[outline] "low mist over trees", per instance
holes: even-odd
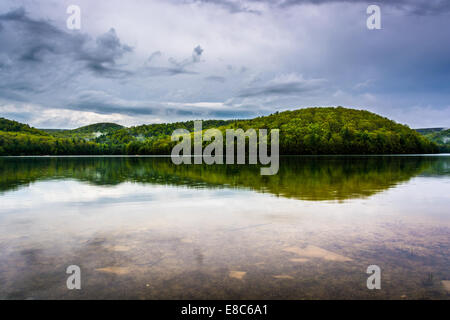
[[[434,128],[430,129],[417,129],[416,131],[422,133],[425,137],[434,142],[438,145],[439,151],[440,152],[445,153],[449,153],[450,151],[450,129],[440,128]]]

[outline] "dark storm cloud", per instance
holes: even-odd
[[[147,101],[137,102],[127,100],[94,91],[73,96],[73,92],[80,90],[74,83],[77,79],[87,85],[93,81],[92,76],[102,79],[123,79],[140,81],[146,78],[156,76],[173,76],[183,74],[197,74],[188,68],[200,62],[204,51],[202,47],[198,45],[193,48],[190,56],[180,61],[171,58],[168,66],[155,66],[151,64],[162,55],[159,51],[154,51],[143,67],[131,70],[123,68],[117,61],[125,55],[132,52],[133,48],[121,42],[114,28],[95,38],[78,31],[69,31],[56,27],[49,20],[37,20],[30,17],[23,7],[0,15],[1,28],[0,33],[0,70],[3,74],[0,78],[0,97],[9,101],[28,103],[36,103],[52,108],[59,108],[77,111],[95,112],[101,114],[119,114],[133,116],[144,116],[193,115],[200,116],[205,109],[195,107],[171,106],[167,103]]]
[[[87,69],[100,76],[107,78],[123,78],[129,76],[133,74],[133,72],[127,70],[123,70],[118,68],[108,67],[103,63],[94,62],[90,62],[86,64]]]
[[[256,14],[260,14],[260,11],[249,8],[248,4],[242,1],[238,1],[218,0],[183,0],[185,1],[180,1],[184,4],[189,3],[196,3],[211,4],[219,6],[223,8],[231,13],[237,13],[244,12]],[[175,3],[179,3],[181,2],[177,0],[171,0]],[[255,0],[253,0],[252,1],[248,1],[251,2]]]
[[[31,30],[36,30],[37,33],[52,34],[59,34],[62,32],[44,20],[40,21],[35,20],[31,19],[27,16],[24,8],[21,7],[16,9],[0,15],[0,20],[7,21],[13,21],[20,22],[24,25]]]
[[[82,61],[85,61],[87,68],[101,76],[112,77],[122,77],[133,74],[130,71],[122,70],[112,67],[116,64],[116,60],[122,57],[125,53],[133,51],[131,47],[127,45],[121,44],[120,40],[112,27],[107,33],[99,36],[96,40],[96,46],[90,49],[80,50],[76,58]]]
[[[317,5],[338,3],[361,4],[373,4],[384,5],[397,8],[406,12],[421,15],[438,14],[450,11],[450,1],[446,0],[378,0],[374,1],[366,0],[249,0],[245,1],[223,0],[187,0],[184,2],[194,3],[214,4],[226,9],[232,13],[246,12],[259,14],[260,11],[250,9],[251,4],[259,4],[263,3],[273,7],[285,8],[298,5],[309,4],[313,4]]]
[[[39,21],[31,19],[27,16],[24,7],[11,11],[4,14],[0,15],[0,21],[4,26],[1,36],[3,42],[9,45],[0,47],[0,52],[6,52],[11,58],[16,57],[25,62],[38,62],[42,60],[44,55],[48,53],[58,54],[62,54],[75,49],[84,43],[85,39],[81,36],[73,36],[65,33],[51,25],[49,22],[43,20]],[[6,27],[11,27],[7,32],[5,29]]]
[[[196,72],[187,70],[183,68],[175,67],[147,67],[143,70],[141,70],[140,75],[145,76],[172,76],[184,74],[191,74],[189,75],[199,74]]]
[[[450,2],[446,0],[378,0],[374,1],[364,0],[283,0],[274,2],[279,6],[284,7],[305,4],[305,3],[312,4],[346,3],[353,4],[365,4],[369,5],[371,4],[384,5],[397,8],[405,11],[420,15],[435,14],[446,12],[450,11]],[[259,2],[266,0],[249,0]]]
[[[241,91],[238,97],[244,98],[251,97],[266,96],[277,95],[275,96],[296,95],[300,95],[304,93],[315,91],[321,88],[322,84],[326,81],[318,79],[308,80],[298,79],[300,80],[277,83],[272,82],[265,85],[252,87],[247,88]]]
[[[0,97],[4,98],[8,100],[22,102],[28,102],[29,100],[26,95],[23,95],[23,93],[12,90],[9,87],[5,89],[5,88],[0,87]]]
[[[31,19],[23,7],[0,15],[0,20],[4,26],[0,36],[3,42],[9,44],[0,49],[0,53],[5,53],[12,62],[14,68],[18,70],[25,68],[27,64],[47,63],[51,64],[58,63],[57,58],[68,59],[74,62],[80,62],[82,68],[101,77],[111,77],[115,78],[130,75],[130,72],[115,67],[117,59],[121,58],[125,53],[133,51],[131,47],[121,43],[113,28],[98,37],[94,43],[88,35],[77,32],[66,32],[52,25],[49,21]],[[4,32],[6,27],[9,27],[8,32]]]
[[[209,109],[198,105],[195,103],[172,103],[152,101],[142,101],[136,102],[123,100],[101,91],[87,91],[79,94],[72,98],[72,101],[63,108],[69,109],[95,112],[101,114],[105,114],[118,113],[130,116],[155,116],[168,118],[173,117],[191,117],[189,118],[220,117],[230,118],[238,116],[243,118],[256,115],[259,108],[231,108],[225,105]]]

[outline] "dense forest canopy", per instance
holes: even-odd
[[[39,135],[44,135],[44,136],[48,135],[48,134],[40,130],[33,128],[28,125],[20,123],[16,121],[10,120],[4,118],[0,118],[0,131],[7,132],[20,132],[28,134]]]
[[[388,154],[435,153],[439,150],[436,144],[410,128],[383,117],[367,111],[335,107],[316,107],[280,112],[269,115],[246,120],[203,120],[203,130],[216,127],[223,132],[227,129],[280,129],[280,155],[305,154]],[[176,143],[171,141],[171,134],[176,129],[183,128],[193,132],[193,121],[144,125],[126,128],[116,124],[102,123],[83,127],[73,130],[39,130],[20,123],[2,118],[0,122],[0,155],[70,155],[79,154],[83,155],[106,154],[169,154]]]

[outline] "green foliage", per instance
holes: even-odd
[[[227,129],[280,129],[280,155],[306,154],[310,155],[329,154],[389,154],[434,153],[439,151],[436,144],[408,127],[367,111],[342,108],[322,108],[316,107],[275,113],[271,115],[247,120],[203,120],[203,130],[216,127],[223,132]],[[52,155],[81,154],[141,154],[154,155],[169,154],[176,143],[171,141],[171,135],[174,130],[181,128],[193,132],[194,121],[145,125],[125,128],[115,124],[103,123],[88,126],[73,130],[54,131],[48,129],[48,133],[5,119],[5,130],[0,125],[0,155],[29,155],[48,154]]]
[[[428,139],[433,142],[437,144],[439,148],[439,151],[445,153],[449,153],[450,151],[450,129],[438,128],[431,128],[429,129],[419,129],[415,130],[422,134]]]
[[[265,117],[261,117],[251,120],[241,121],[238,125],[245,130],[247,128],[255,128],[280,129],[280,154],[379,154],[402,153],[431,153],[438,152],[435,145],[410,128],[370,112],[362,110],[347,109],[342,107],[335,108],[310,108],[278,113]]]
[[[111,133],[117,130],[124,128],[123,126],[113,123],[97,123],[91,125],[85,126],[72,130],[48,129],[41,129],[44,131],[53,136],[57,138],[70,138],[79,139],[92,140],[102,135]]]
[[[260,176],[258,165],[245,165],[174,165],[169,158],[157,157],[95,157],[69,158],[51,157],[25,158],[0,158],[0,192],[11,190],[38,180],[75,179],[97,185],[116,185],[126,181],[160,185],[171,185],[193,187],[249,189],[284,197],[307,200],[340,200],[370,196],[405,181],[419,174],[447,175],[450,158],[446,157],[360,156],[287,156],[281,158],[279,174],[271,176]]]
[[[123,126],[113,123],[95,123],[97,124],[93,124],[81,127],[77,129],[71,130],[72,132],[87,133],[93,133],[98,132],[107,133],[115,131],[123,128]]]
[[[21,132],[36,135],[42,135],[44,136],[48,135],[46,132],[33,128],[28,125],[20,123],[16,121],[10,120],[4,118],[0,118],[0,131],[9,132]]]
[[[0,155],[10,155],[14,156],[21,155],[71,155],[75,154],[86,155],[91,155],[109,153],[110,147],[92,142],[86,141],[82,139],[71,139],[57,138],[50,136],[35,135],[26,133],[16,132],[6,132],[0,131]]]
[[[171,135],[176,129],[186,129],[191,132],[194,130],[194,121],[187,121],[185,122],[165,123],[136,126],[115,131],[96,139],[97,142],[110,143],[128,143],[134,141],[145,142],[143,141],[164,139]],[[220,127],[232,123],[234,120],[206,120],[202,122],[203,129],[206,129]]]

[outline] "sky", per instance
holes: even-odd
[[[342,0],[132,0],[125,1],[111,0],[1,0],[0,5],[0,116],[29,124],[39,128],[73,128],[97,122],[115,122],[126,126],[198,119],[241,119],[312,106],[340,106],[368,110],[415,128],[450,126],[450,0],[388,0],[375,2]],[[381,8],[381,29],[369,30],[366,24],[368,18],[367,9],[373,3]],[[79,31],[67,28],[67,7],[77,5],[81,10]]]

